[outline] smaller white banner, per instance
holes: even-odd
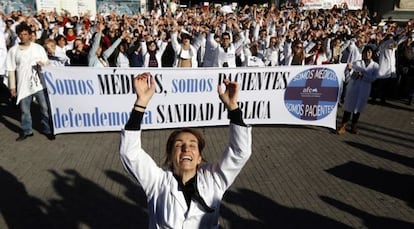
[[[314,0],[302,0],[303,3],[306,9],[332,9],[335,5],[339,8],[340,8],[344,7],[345,3],[347,5],[348,9],[355,10],[362,9],[363,5],[363,0]]]

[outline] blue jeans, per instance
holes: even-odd
[[[19,104],[21,111],[21,127],[24,135],[28,135],[33,133],[32,130],[31,103],[32,105],[33,97],[35,97],[37,102],[38,102],[40,108],[40,112],[42,131],[45,134],[50,134],[52,133],[50,125],[50,121],[48,109],[48,104],[46,98],[46,90],[42,90],[37,92],[22,99]]]

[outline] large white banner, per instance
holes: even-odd
[[[343,5],[345,4],[349,7],[347,8],[353,10],[362,9],[364,0],[302,0],[303,3],[306,9],[332,9],[335,4],[338,8],[345,6]]]
[[[147,108],[142,124],[142,129],[154,129],[186,127],[228,125],[227,110],[219,100],[217,92],[217,85],[225,79],[239,82],[241,87],[239,104],[247,124],[280,124],[311,125],[336,128],[337,101],[344,74],[345,64],[333,65],[261,68],[212,68],[194,69],[166,68],[160,69],[128,68],[55,67],[45,67],[44,72],[44,78],[49,94],[55,134],[73,132],[119,131],[126,124],[136,98],[132,83],[134,76],[147,70],[155,77],[156,93]]]

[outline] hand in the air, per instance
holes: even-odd
[[[146,72],[139,75],[134,78],[134,87],[137,97],[135,104],[140,106],[142,107],[146,107],[151,99],[155,92],[155,83],[154,79],[150,74],[149,72]],[[149,82],[148,84],[148,80],[149,78]]]
[[[224,93],[220,82],[217,88],[220,100],[225,104],[227,109],[230,111],[238,108],[238,103],[237,105],[239,90],[239,83],[227,80],[223,80],[223,82],[225,86],[225,90]]]

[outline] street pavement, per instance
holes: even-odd
[[[321,127],[284,125],[253,125],[253,155],[225,196],[220,211],[220,223],[223,228],[414,228],[414,105],[408,106],[401,100],[394,100],[385,105],[368,105],[360,120],[360,133],[355,135],[348,132],[342,136],[337,135],[330,129]],[[22,142],[16,142],[19,130],[19,113],[17,108],[9,104],[2,93],[0,104],[0,211],[0,228],[147,228],[148,223],[145,196],[140,187],[127,176],[120,162],[118,151],[120,136],[118,132],[60,134],[52,142],[40,133],[38,113],[34,110],[34,136]],[[204,153],[208,161],[216,160],[227,142],[227,127],[207,127],[199,129],[206,135],[207,147]],[[163,162],[166,140],[172,129],[143,131],[143,145],[159,165]],[[339,109],[338,121],[343,110]]]

